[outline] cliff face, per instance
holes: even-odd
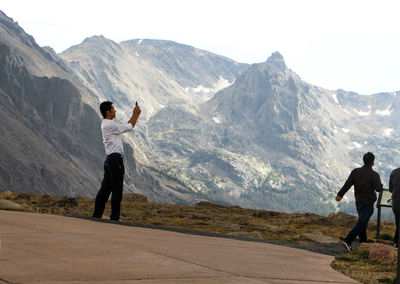
[[[10,48],[0,43],[0,77],[1,119],[1,132],[5,134],[0,139],[0,143],[4,151],[1,156],[1,188],[11,188],[16,191],[45,192],[75,195],[79,194],[88,195],[93,194],[97,187],[97,180],[101,170],[93,170],[92,163],[100,164],[103,150],[98,138],[101,134],[97,126],[98,122],[97,115],[92,108],[82,102],[81,97],[77,89],[67,80],[55,77],[51,78],[30,75],[26,68],[21,65],[21,60],[12,54]],[[82,172],[81,167],[89,169],[86,173]]]

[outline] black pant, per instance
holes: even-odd
[[[400,211],[396,209],[396,210],[392,208],[394,215],[395,215],[396,229],[394,237],[394,242],[396,246],[397,248],[398,246],[399,229],[400,214]]]
[[[344,240],[346,243],[351,244],[357,236],[358,234],[360,243],[367,242],[367,229],[370,218],[373,214],[374,209],[373,204],[374,203],[368,203],[356,202],[356,207],[358,214],[358,221],[356,225],[354,227],[349,233]]]
[[[101,187],[96,197],[94,210],[93,217],[100,218],[102,217],[105,207],[106,202],[107,202],[110,195],[112,192],[111,201],[111,213],[110,220],[119,220],[120,214],[120,204],[122,199],[123,187],[124,169],[124,165],[122,155],[117,153],[112,154],[108,155],[104,163],[104,175]]]

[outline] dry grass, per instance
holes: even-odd
[[[369,251],[364,248],[359,248],[347,254],[336,255],[335,260],[332,264],[332,266],[335,270],[339,271],[348,276],[361,282],[370,284],[375,283],[385,283],[389,284],[395,283],[396,272],[397,264],[396,262],[385,262],[371,261],[368,257]]]
[[[212,233],[245,237],[291,244],[310,246],[319,246],[324,250],[323,242],[327,239],[335,240],[339,243],[339,239],[346,235],[356,221],[356,217],[343,213],[333,213],[326,217],[310,213],[300,214],[295,213],[291,214],[264,210],[247,209],[236,206],[222,206],[207,202],[201,202],[193,206],[187,206],[149,202],[145,196],[138,194],[125,194],[121,206],[121,221],[131,223],[147,225],[154,225]],[[0,198],[14,202],[21,205],[23,210],[49,214],[91,217],[95,200],[89,199],[22,193],[8,192],[0,192]],[[392,283],[397,264],[382,264],[370,262],[366,259],[363,251],[356,250],[352,253],[343,255],[338,254],[332,266],[337,270],[363,283]],[[386,236],[391,236],[395,229],[394,223],[384,221],[381,225],[381,235]],[[376,222],[371,220],[368,231],[370,239],[375,238]],[[110,214],[110,207],[108,203],[104,215],[106,219]]]

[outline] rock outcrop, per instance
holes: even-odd
[[[369,250],[369,259],[372,260],[382,262],[389,262],[391,263],[396,261],[397,259],[397,250],[395,247],[380,243],[362,243],[359,248],[364,248]]]

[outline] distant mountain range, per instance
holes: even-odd
[[[134,134],[125,134],[126,166],[125,190],[146,194],[151,201],[191,204],[202,200],[282,211],[312,212],[326,214],[338,209],[334,197],[352,168],[362,164],[362,154],[370,150],[376,154],[376,168],[386,185],[391,170],[397,167],[400,156],[398,131],[400,92],[363,96],[342,90],[329,90],[306,83],[295,73],[287,67],[281,54],[275,52],[265,62],[251,65],[238,63],[228,58],[188,46],[169,41],[143,39],[116,43],[102,36],[92,37],[58,55],[50,47],[42,48],[11,19],[0,11],[0,114],[2,121],[0,142],[2,149],[0,169],[0,190],[25,191],[77,196],[94,196],[101,180],[104,151],[101,139],[98,105],[102,100],[112,100],[117,110],[117,120],[127,121],[136,100],[141,106],[143,111]]]

